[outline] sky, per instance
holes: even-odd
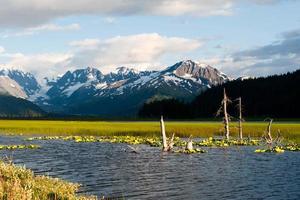
[[[96,67],[104,73],[114,71],[116,67],[124,66],[141,70],[159,70],[183,60],[189,59],[215,67],[233,78],[241,76],[265,76],[284,73],[300,69],[300,0],[294,0],[131,0],[0,0],[1,5],[0,10],[0,68],[7,68],[20,69],[34,74],[38,77],[54,77],[68,71],[88,67]]]

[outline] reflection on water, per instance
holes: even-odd
[[[0,151],[0,157],[11,156],[16,164],[26,165],[38,174],[46,174],[82,184],[82,192],[100,196],[117,197],[128,199],[242,199],[300,199],[300,154],[296,152],[286,152],[282,154],[262,154],[252,153],[256,147],[211,148],[207,154],[188,155],[161,153],[159,149],[142,145],[138,146],[140,154],[130,153],[126,144],[89,143],[76,143],[68,141],[30,141],[30,143],[40,144],[43,148],[34,150]],[[16,144],[29,143],[18,137],[0,137],[0,144]]]

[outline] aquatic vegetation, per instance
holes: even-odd
[[[81,196],[77,196],[76,193],[81,185],[77,184],[71,183],[55,178],[51,178],[46,176],[36,176],[32,171],[27,169],[23,167],[16,166],[10,163],[5,163],[0,160],[0,199],[15,200],[23,199],[30,200],[43,200],[54,199],[61,200],[65,199],[72,200],[96,200],[96,197]]]
[[[238,146],[255,146],[259,145],[260,140],[247,139],[247,140],[229,139],[231,140],[222,139],[218,139],[211,137],[208,138],[203,140],[199,142],[194,143],[199,146],[212,147],[221,147]]]
[[[27,141],[40,140],[58,140],[64,138],[60,136],[41,136],[39,137],[31,137],[26,139]]]
[[[73,140],[77,143],[78,143],[82,142],[80,143],[93,142],[97,142],[98,140],[93,136],[75,136],[70,138],[66,137],[68,138],[63,138],[63,140]]]
[[[0,150],[11,150],[26,149],[37,149],[41,147],[38,145],[31,144],[29,145],[0,145]]]
[[[43,136],[39,137],[35,137],[27,138],[26,140],[32,141],[33,140],[58,140],[73,141],[77,143],[96,142],[118,143],[124,143],[133,145],[142,144],[146,144],[154,147],[158,147],[162,145],[161,143],[161,139],[158,137],[151,137],[131,136],[103,136],[99,137],[91,136]],[[180,141],[180,138],[176,138],[176,141]]]
[[[33,140],[58,140],[73,141],[77,143],[87,143],[91,142],[93,143],[97,142],[108,143],[122,143],[132,145],[142,145],[140,144],[148,145],[152,147],[162,147],[162,138],[154,136],[153,137],[141,136],[102,136],[98,137],[92,136],[42,136],[38,137],[27,138],[26,140],[32,141]],[[224,148],[232,146],[257,146],[261,145],[261,141],[254,139],[249,139],[241,140],[233,138],[229,140],[217,138],[209,137],[197,142],[193,142],[195,146],[204,147],[219,147]],[[300,151],[300,147],[296,144],[287,144],[289,145],[277,146],[272,148],[264,149],[259,149],[255,150],[256,153],[273,152],[277,153],[281,153],[285,151]],[[1,145],[0,149],[13,149],[34,148],[38,148],[38,146],[32,145],[27,146],[23,145],[19,145],[5,146]],[[188,144],[186,140],[175,136],[174,141],[174,147],[184,147]],[[203,153],[207,151],[200,149],[196,149],[191,152],[187,150],[178,150],[174,152],[181,153]]]
[[[282,147],[278,146],[276,146],[271,148],[265,149],[257,149],[256,148],[255,153],[266,153],[264,152],[273,153],[283,153],[285,151]]]
[[[151,122],[121,122],[91,121],[64,121],[30,120],[0,120],[0,130],[2,134],[19,135],[32,135],[63,136],[74,136],[78,135],[83,136],[122,136],[126,135],[137,136],[161,136],[159,121]],[[165,123],[167,134],[173,133],[177,136],[182,138],[191,136],[192,134],[194,138],[200,137],[204,138],[219,135],[223,125],[219,122],[170,122],[166,121]],[[278,122],[273,124],[273,129],[276,130],[280,129],[284,138],[293,142],[300,143],[300,123]],[[244,135],[249,135],[253,138],[260,137],[265,130],[265,123],[255,122],[245,122],[243,125],[243,131]],[[238,131],[232,124],[231,131],[231,137],[238,136]]]
[[[286,144],[288,145],[284,146],[284,150],[289,151],[300,151],[300,146],[296,144]]]
[[[196,148],[196,149],[189,150],[185,149],[177,150],[173,152],[175,153],[181,153],[188,154],[203,153],[207,153],[207,151],[205,150]]]
[[[296,144],[288,144],[284,145],[276,146],[265,149],[258,149],[254,151],[257,153],[271,152],[276,153],[282,153],[286,151],[300,151],[300,146]]]

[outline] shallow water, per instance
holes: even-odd
[[[0,157],[10,156],[16,164],[24,165],[39,174],[46,174],[82,184],[81,192],[101,196],[129,199],[233,199],[300,199],[300,152],[286,152],[282,154],[264,154],[254,153],[254,147],[209,148],[207,154],[196,154],[190,155],[163,153],[158,148],[154,148],[143,145],[138,145],[139,154],[130,153],[130,149],[124,144],[92,143],[76,143],[72,141],[25,141],[20,137],[0,137],[0,144],[39,144],[43,148],[33,150],[29,149],[12,151],[0,151]]]

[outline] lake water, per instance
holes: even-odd
[[[92,143],[77,143],[69,141],[25,141],[20,137],[4,137],[0,136],[0,144],[39,144],[43,148],[32,150],[0,151],[0,157],[10,156],[16,164],[24,165],[38,174],[44,174],[82,184],[81,192],[99,196],[127,199],[235,199],[300,199],[300,152],[286,152],[282,154],[264,154],[254,153],[255,147],[208,148],[209,153],[188,155],[171,153],[161,153],[159,148],[154,148],[143,145],[138,146],[139,154],[132,153],[126,144]]]

